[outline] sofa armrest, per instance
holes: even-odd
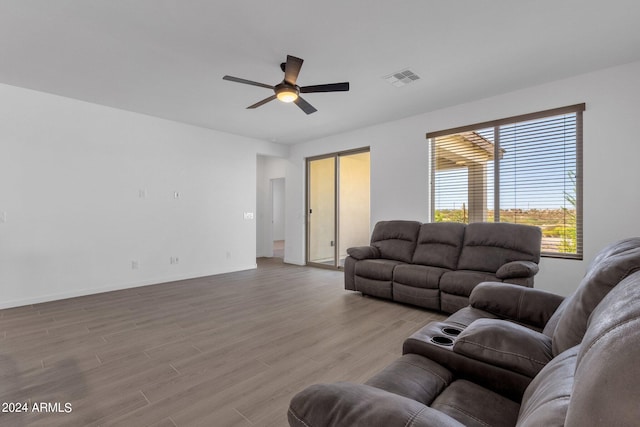
[[[370,259],[380,258],[380,252],[378,248],[373,246],[362,246],[358,247],[352,247],[347,249],[347,254],[357,260]]]
[[[498,269],[496,273],[496,277],[502,280],[517,278],[526,278],[535,276],[539,271],[539,267],[536,263],[529,261],[513,261],[507,263],[503,265]]]
[[[400,427],[410,426],[415,427],[463,427],[462,424],[445,414],[411,399],[366,385],[343,382],[329,384],[319,384],[313,385],[296,394],[291,401],[287,416],[291,427],[319,427],[324,426],[343,427],[369,427],[373,426]]]
[[[552,342],[551,338],[541,333],[508,321],[497,319],[477,319],[458,336],[453,348],[453,351],[464,356],[513,371],[533,378],[553,357],[551,346]]]
[[[543,290],[506,283],[496,282],[483,282],[475,287],[471,293],[469,300],[472,307],[488,312],[497,316],[528,325],[542,330],[565,297],[560,296]]]

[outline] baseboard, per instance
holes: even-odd
[[[257,264],[253,264],[249,266],[240,267],[236,269],[225,271],[204,272],[200,273],[171,276],[134,282],[130,282],[96,288],[84,289],[79,289],[74,291],[51,294],[43,296],[0,302],[0,309],[4,309],[30,305],[72,298],[134,288],[139,287],[156,285],[184,280],[194,279],[222,274],[251,270],[257,268]]]

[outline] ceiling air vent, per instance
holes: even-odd
[[[383,77],[383,79],[392,85],[396,87],[402,87],[421,78],[409,69],[404,69],[406,70],[399,71]]]

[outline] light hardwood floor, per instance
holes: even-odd
[[[282,264],[279,259],[259,259],[258,269],[88,296],[0,311],[0,403],[9,411],[8,402],[27,402],[29,413],[0,413],[0,426],[27,426],[285,426],[288,403],[294,394],[309,384],[342,380],[362,382],[400,355],[403,340],[424,324],[445,317],[436,313],[373,298],[343,290],[343,272]],[[71,404],[70,413],[32,412],[34,403],[58,403],[64,412],[66,403]]]

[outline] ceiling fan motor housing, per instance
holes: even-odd
[[[292,85],[284,81],[274,87],[274,91],[278,99],[284,102],[293,102],[299,95],[300,88],[296,85]]]

